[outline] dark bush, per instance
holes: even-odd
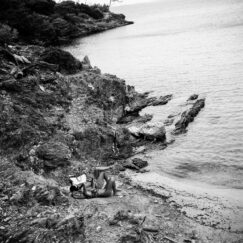
[[[56,3],[54,1],[50,0],[28,0],[26,6],[32,10],[33,11],[42,14],[46,15],[50,15],[50,14],[54,13],[54,7]]]
[[[56,4],[55,8],[55,12],[61,15],[64,15],[69,13],[73,13],[77,14],[79,10],[76,6],[75,2],[71,1],[63,1],[63,2]]]
[[[0,24],[0,45],[3,45],[4,43],[8,43],[13,41],[17,39],[18,35],[18,31],[16,29],[12,29],[10,26],[2,24]]]
[[[60,3],[56,3],[52,0],[1,0],[0,15],[0,22],[9,26],[17,30],[19,34],[20,39],[33,43],[49,45],[53,44],[58,45],[68,43],[72,39],[77,37],[84,33],[81,24],[86,18],[100,19],[104,17],[103,12],[108,12],[108,8],[105,4],[104,6],[98,5],[89,6],[84,4],[79,4],[72,1],[64,1]],[[11,39],[9,34],[15,36],[15,31],[5,30],[0,31],[4,37],[2,39],[7,40]]]
[[[87,14],[91,17],[95,19],[100,19],[104,17],[104,16],[100,9],[94,6],[89,6],[84,4],[80,4],[78,7],[80,12]]]
[[[91,6],[94,8],[96,8],[102,11],[103,12],[109,12],[109,5],[103,4],[104,5],[99,4],[95,4]]]
[[[59,70],[60,72],[69,73],[75,73],[80,70],[81,70],[82,66],[81,62],[72,56],[70,53],[57,48],[49,48],[45,50],[41,57],[42,60],[50,63],[59,65]]]

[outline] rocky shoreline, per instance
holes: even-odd
[[[171,95],[160,97],[150,97],[148,93],[143,94],[137,93],[135,89],[114,75],[104,74],[96,67],[92,67],[87,57],[82,61],[77,60],[68,53],[55,48],[46,48],[38,46],[26,46],[16,45],[0,51],[2,58],[0,83],[1,97],[1,172],[1,215],[0,236],[2,242],[33,242],[50,242],[51,235],[55,236],[58,242],[67,239],[72,242],[90,240],[94,242],[116,242],[120,239],[123,243],[143,236],[151,242],[167,242],[173,239],[186,239],[192,241],[195,237],[203,242],[210,242],[200,232],[194,233],[183,223],[185,216],[176,209],[176,205],[171,205],[162,197],[147,191],[142,191],[125,176],[123,171],[128,168],[141,173],[146,173],[147,161],[132,156],[159,147],[163,150],[168,145],[164,126],[151,123],[152,116],[140,116],[139,111],[148,106],[155,105],[164,105],[172,99]],[[75,200],[70,197],[68,189],[68,174],[78,175],[84,170],[89,174],[94,166],[110,166],[110,174],[116,176],[121,194],[117,197],[107,199]],[[197,99],[188,103],[188,112],[175,117],[170,126],[178,127],[178,123],[185,130],[185,117],[192,121],[191,114],[197,114],[199,108],[198,103],[203,101]],[[231,237],[238,238],[236,233],[228,233],[219,229],[209,230],[192,220],[187,219],[192,227],[199,228],[203,233],[211,231],[210,237],[219,237],[223,235],[228,239]],[[152,228],[152,232],[144,231],[142,226],[139,230],[133,222],[133,217],[138,217],[137,222],[141,223],[143,216],[147,218],[144,228]],[[130,215],[119,219],[116,226],[110,224],[110,218],[121,211]],[[158,227],[164,220],[164,216],[158,217],[154,215],[162,213],[157,207],[163,205],[163,214],[171,212],[162,228]],[[150,205],[150,210],[156,210],[152,214],[143,209],[146,204]],[[179,217],[182,224],[178,232],[175,228]],[[22,60],[17,67],[13,60]],[[143,199],[139,205],[134,200]],[[218,230],[217,236],[212,235]]]
[[[0,197],[0,242],[150,242],[221,242],[221,238],[229,242],[240,240],[241,235],[228,230],[201,224],[186,216],[178,208],[178,204],[171,204],[165,197],[135,185],[127,174],[126,169],[133,170],[138,175],[146,174],[148,162],[137,155],[156,148],[164,149],[173,141],[168,141],[167,137],[185,132],[188,125],[205,105],[205,101],[196,95],[190,96],[184,113],[169,116],[165,124],[154,124],[151,115],[140,116],[140,112],[146,107],[165,105],[173,98],[171,94],[159,97],[153,97],[148,93],[138,93],[135,89],[114,75],[104,74],[96,67],[92,67],[87,56],[81,62],[67,52],[54,47],[46,47],[38,45],[13,43],[0,46]],[[109,175],[115,176],[120,192],[116,197],[76,200],[69,196],[69,175],[79,175],[84,171],[90,176],[95,166],[110,166]],[[128,24],[123,15],[116,15],[109,13],[107,19],[104,14],[101,20],[86,18],[84,23],[90,25],[81,35],[85,35]],[[69,38],[62,42],[66,38],[59,38],[58,44],[70,42]]]

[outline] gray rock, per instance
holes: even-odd
[[[134,165],[141,169],[142,168],[146,167],[147,165],[148,167],[148,162],[139,158],[134,158],[132,161]]]
[[[176,121],[174,132],[173,130],[173,134],[178,134],[183,133],[187,130],[186,129],[190,122],[192,122],[196,116],[197,116],[200,111],[205,105],[205,99],[198,99],[189,110],[183,112],[179,121],[177,123]]]
[[[139,171],[140,173],[141,169],[142,169],[147,166],[148,166],[148,162],[139,158],[134,158],[133,160],[129,160],[124,163],[123,166],[125,168],[126,168]]]
[[[85,56],[82,62],[82,68],[86,70],[87,69],[91,69],[92,67],[88,56]]]
[[[143,139],[154,141],[164,141],[166,138],[166,133],[165,129],[163,125],[150,124],[146,124],[140,129],[139,134],[141,136],[145,138]]]
[[[164,126],[160,124],[147,123],[147,124],[142,125],[142,126],[138,124],[137,126],[135,123],[135,125],[128,127],[129,132],[134,136],[138,138],[140,138],[151,141],[164,141],[166,138],[166,132]]]
[[[155,106],[168,104],[167,103],[172,99],[172,95],[165,95],[167,96],[162,96],[158,98],[149,105]]]
[[[190,101],[198,99],[198,95],[196,94],[191,95],[188,99],[188,101]]]

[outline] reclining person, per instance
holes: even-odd
[[[88,181],[87,183],[87,178],[86,174],[83,174],[77,177],[73,176],[72,175],[69,179],[70,184],[71,184],[70,188],[70,192],[73,193],[74,191],[78,191],[82,188],[83,184],[87,184],[88,187],[90,183]]]
[[[116,194],[116,185],[114,180],[113,179],[109,179],[106,173],[95,168],[94,173],[94,178],[90,181],[92,182],[86,182],[86,176],[82,181],[82,183],[77,184],[78,182],[71,178],[70,179],[71,186],[70,188],[70,192],[72,193],[72,197],[74,191],[80,191],[83,187],[83,194],[85,198],[102,197],[109,197]]]
[[[86,198],[105,197],[110,197],[116,195],[117,190],[116,189],[116,184],[114,180],[110,179],[106,182],[105,188],[99,188],[101,189],[95,188],[96,189],[87,190],[87,189],[84,183],[83,186],[83,194],[85,197]]]

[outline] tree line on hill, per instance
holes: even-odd
[[[83,4],[76,3],[72,1],[65,1],[57,3],[52,0],[1,0],[0,17],[0,44],[7,43],[18,40],[25,41],[29,43],[48,45],[52,44],[56,45],[68,42],[68,40],[80,36],[83,28],[85,29],[84,21],[90,18],[96,21],[104,17],[104,13],[109,11],[109,7],[106,5],[95,5],[91,6]]]

